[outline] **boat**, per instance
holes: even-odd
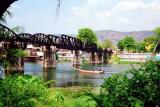
[[[82,73],[86,73],[99,74],[103,74],[105,72],[101,70],[84,70],[76,68],[72,68]]]

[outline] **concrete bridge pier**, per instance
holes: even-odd
[[[96,63],[99,64],[103,63],[102,53],[96,53]]]
[[[53,52],[54,48],[49,46],[45,46],[44,48],[43,46],[43,51],[44,55],[43,60],[43,68],[55,68],[56,67],[56,63],[54,55],[55,57],[54,52],[54,50]]]
[[[90,55],[90,64],[95,64],[96,62],[96,57],[95,52],[91,52]]]
[[[24,57],[17,57],[13,56],[13,50],[22,48],[20,46],[20,44],[12,42],[3,42],[2,44],[1,42],[1,47],[0,48],[3,50],[8,50],[6,54],[6,60],[9,61],[10,65],[7,67],[8,66],[4,67],[5,76],[6,75],[19,74],[23,74],[24,72]]]
[[[108,63],[113,53],[111,49],[108,48],[108,50],[107,48],[103,54],[103,63]]]
[[[15,74],[23,74],[24,72],[24,58],[23,57],[17,58],[10,57],[9,59],[11,59],[10,62],[11,63],[12,63],[10,67],[8,68],[6,68],[4,69],[5,75],[9,75],[12,74],[10,75]],[[7,59],[8,59],[8,58],[7,57]]]
[[[76,51],[78,50],[74,51],[73,56],[74,54],[73,62],[73,66],[78,66],[82,64],[82,61],[80,55],[80,51]]]
[[[109,59],[109,54],[105,52],[104,51],[103,58],[103,63],[108,63]]]

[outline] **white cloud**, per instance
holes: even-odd
[[[80,17],[85,19],[89,18],[89,10],[86,8],[84,8],[72,7],[73,15],[77,16],[75,17]]]
[[[103,20],[108,17],[111,17],[111,13],[109,11],[106,11],[102,12],[95,12],[95,15],[97,19],[102,20]]]
[[[160,4],[160,0],[153,0],[150,2],[144,2],[141,0],[128,0],[117,2],[114,5],[111,9],[109,9],[106,7],[104,6],[106,5],[108,0],[89,0],[81,7],[73,7],[77,9],[76,10],[72,8],[73,15],[75,19],[83,20],[85,22],[91,27],[97,29],[110,29],[127,30],[133,30],[152,29],[155,27],[160,25],[160,6],[157,4]],[[100,6],[104,9],[99,9],[99,7]]]
[[[97,6],[98,2],[97,0],[88,0],[86,4],[88,5],[86,6]]]
[[[86,6],[94,6],[105,5],[108,4],[106,3],[110,1],[107,0],[89,0],[86,2]]]
[[[37,5],[34,7],[30,6],[33,5],[33,0],[31,0],[27,2],[27,1],[15,4],[12,7],[15,13],[14,17],[9,20],[10,25],[21,25],[25,27],[27,32],[32,32],[65,33],[76,33],[79,28],[84,27],[89,27],[94,29],[95,30],[109,29],[125,31],[137,30],[141,30],[154,29],[154,27],[160,26],[160,0],[79,0],[82,2],[77,2],[78,0],[66,0],[66,1],[69,5],[62,7],[56,23],[54,22],[55,16],[54,17],[55,10],[54,6],[50,3],[46,4]],[[45,1],[41,0],[41,2],[45,3]],[[47,4],[48,8],[45,7]]]
[[[127,2],[122,2],[117,4],[114,9],[113,11],[132,11],[137,10],[143,8],[145,8],[145,6],[142,2],[138,1],[140,2],[129,2],[125,1]]]

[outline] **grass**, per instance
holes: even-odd
[[[96,101],[94,101],[94,99],[87,93],[94,94],[98,95],[100,92],[100,87],[72,87],[62,88],[54,87],[49,89],[49,93],[46,100],[47,100],[47,104],[46,102],[45,106],[40,105],[37,101],[37,103],[36,107],[96,107],[97,105]]]
[[[127,61],[120,61],[119,64],[141,64],[145,62],[139,62]]]

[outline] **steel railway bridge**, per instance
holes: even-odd
[[[107,62],[105,59],[110,57],[112,53],[112,50],[110,49],[103,49],[99,47],[95,44],[87,42],[85,43],[78,39],[77,38],[62,34],[63,35],[58,36],[50,34],[37,33],[35,34],[24,33],[18,34],[13,31],[9,28],[1,24],[0,25],[0,42],[2,46],[1,45],[0,51],[2,51],[6,49],[15,48],[20,48],[24,50],[26,48],[28,44],[32,44],[35,46],[42,46],[43,48],[44,55],[43,66],[47,68],[48,67],[55,67],[53,57],[54,57],[53,54],[56,50],[51,47],[56,47],[56,49],[65,49],[69,50],[74,51],[75,55],[74,62],[75,66],[77,64],[79,64],[80,54],[79,56],[79,51],[87,52],[91,54],[91,60],[90,58],[91,63],[95,63],[95,61],[99,60],[99,63]],[[22,64],[23,66],[23,60],[19,60]]]

